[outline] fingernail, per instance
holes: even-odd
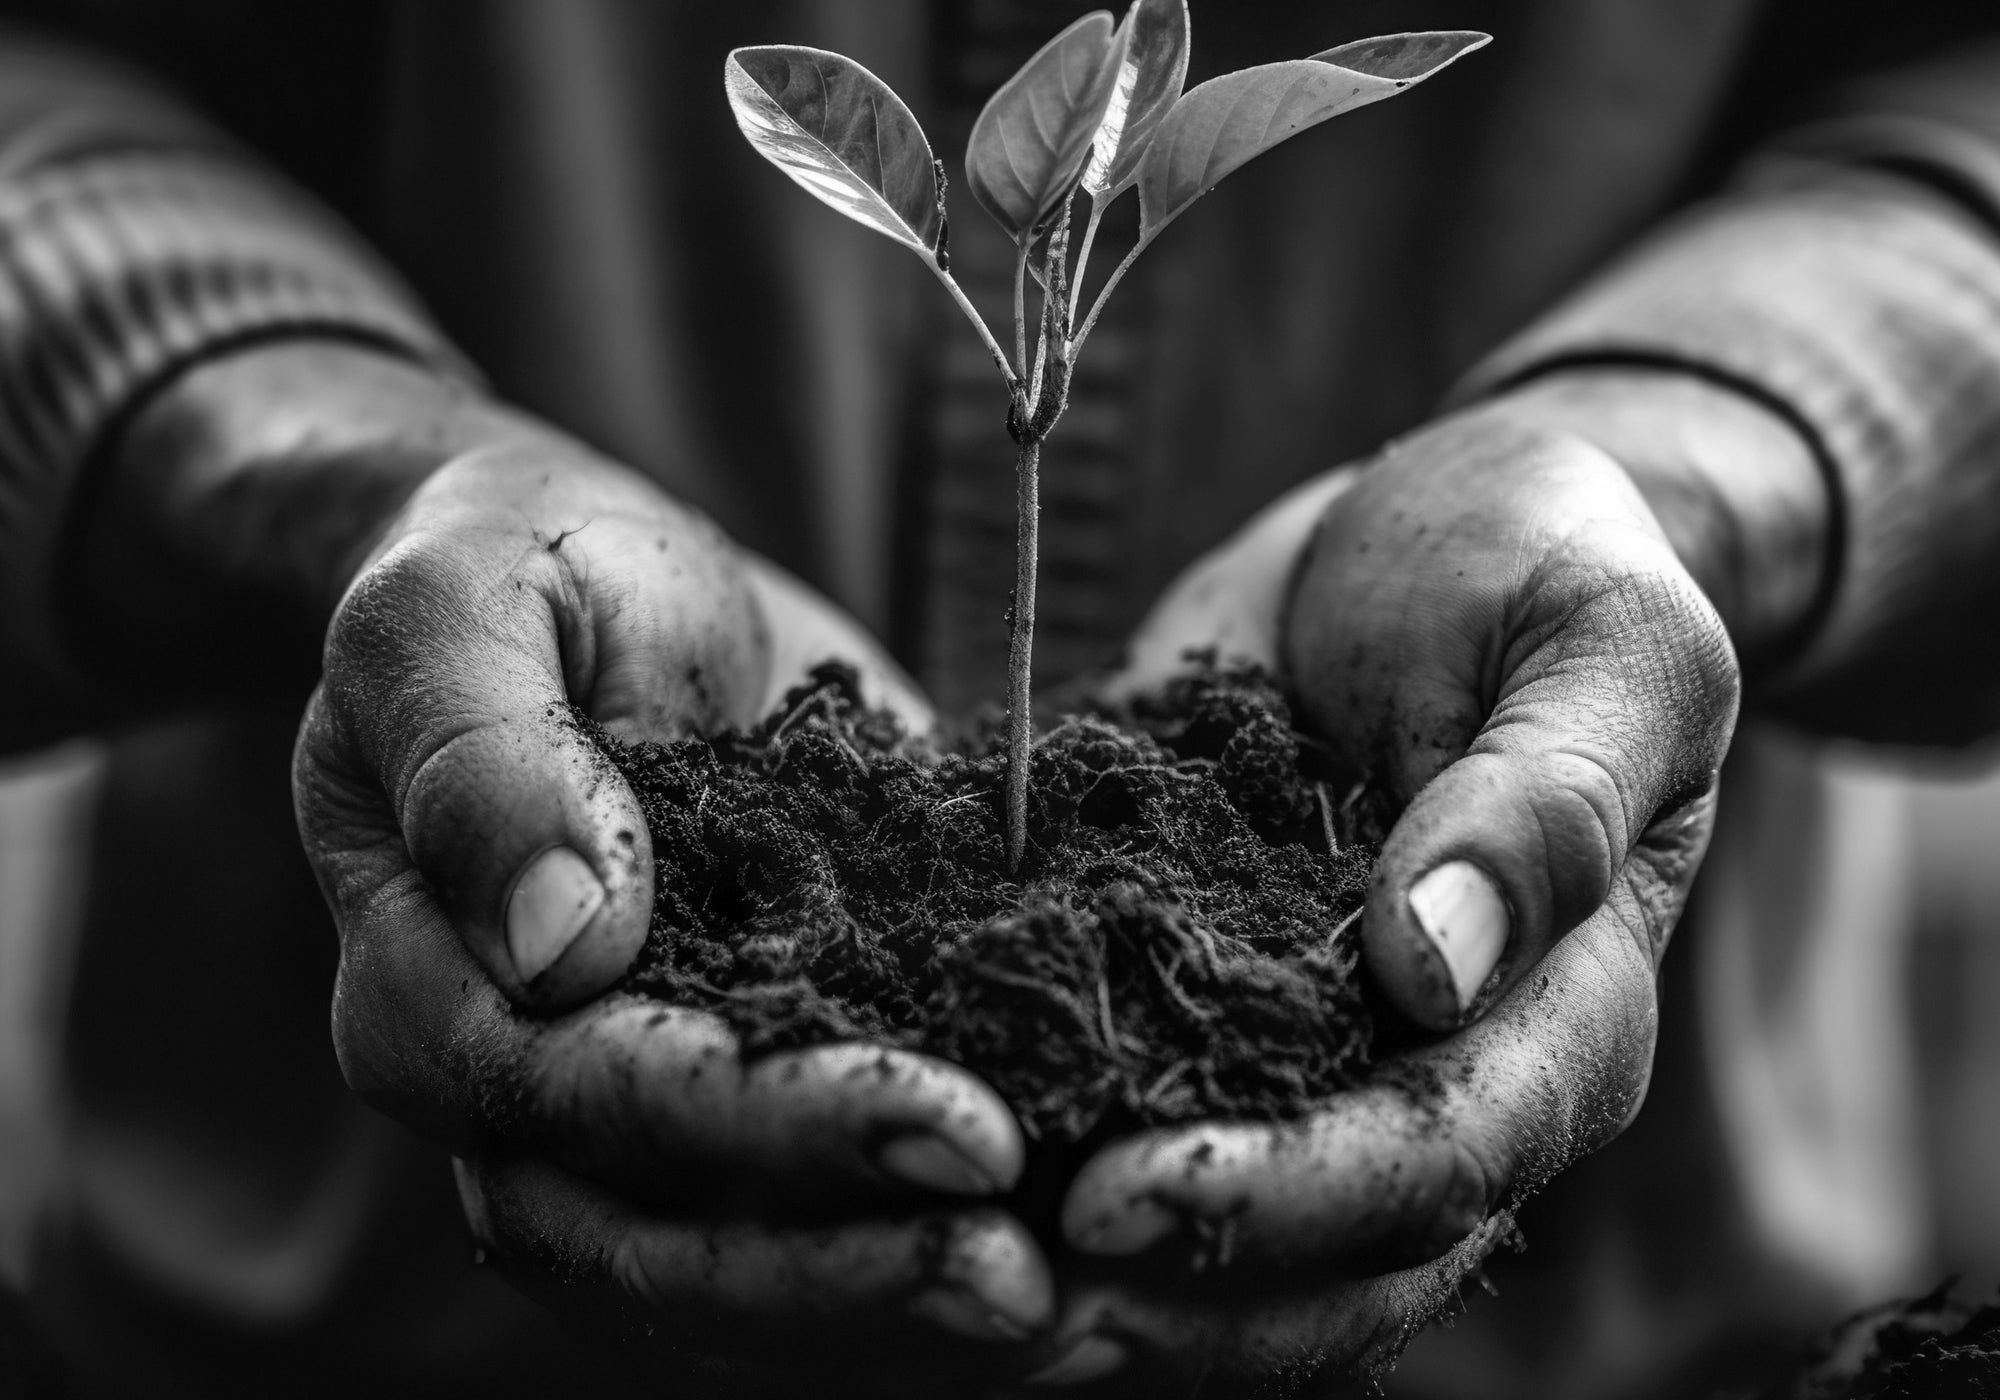
[[[1455,990],[1457,1012],[1462,1015],[1492,972],[1504,950],[1509,933],[1509,914],[1500,889],[1485,871],[1468,861],[1455,861],[1437,867],[1419,879],[1410,889],[1408,900],[1411,911],[1448,969]]]
[[[1180,1215],[1149,1199],[1141,1199],[1093,1222],[1078,1232],[1073,1242],[1080,1251],[1096,1255],[1122,1256],[1140,1253],[1180,1231],[1183,1222]]]
[[[1054,1306],[1053,1283],[1045,1263],[1022,1233],[990,1221],[983,1225],[961,1222],[940,1259],[938,1282],[910,1302],[911,1313],[961,1335],[991,1341],[1023,1342],[1050,1324]]]
[[[986,1299],[957,1289],[936,1289],[916,1296],[907,1307],[911,1314],[959,1335],[987,1341],[1020,1342],[1028,1340],[1033,1333],[1030,1326],[1002,1312]]]
[[[506,906],[505,929],[508,949],[518,976],[524,984],[533,982],[563,955],[605,900],[605,891],[589,864],[575,851],[558,845],[543,852],[530,862],[519,878]]]
[[[916,1132],[892,1139],[879,1150],[876,1161],[884,1172],[903,1181],[925,1189],[951,1194],[981,1196],[995,1194],[999,1188],[996,1182],[958,1149],[943,1139],[927,1132]]]
[[[958,1218],[936,1264],[936,1282],[918,1301],[923,1315],[965,1335],[1017,1342],[1049,1330],[1055,1316],[1055,1285],[1046,1259],[1021,1227],[994,1211],[982,1219]]]
[[[1076,1385],[1101,1378],[1121,1368],[1126,1360],[1126,1349],[1116,1341],[1101,1336],[1085,1336],[1054,1362],[1026,1378],[1028,1384],[1056,1386]]]

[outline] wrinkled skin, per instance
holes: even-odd
[[[808,661],[833,653],[860,659],[871,690],[923,725],[923,704],[855,627],[774,568],[741,558],[710,526],[629,473],[576,452],[532,443],[471,453],[431,475],[395,519],[339,604],[295,757],[296,808],[308,852],[338,920],[342,954],[332,1022],[341,1066],[357,1092],[451,1146],[471,1224],[489,1253],[544,1296],[589,1321],[668,1321],[695,1351],[882,1359],[890,1371],[956,1337],[969,1365],[1046,1321],[1053,1303],[1046,1265],[1019,1222],[976,1201],[1013,1184],[1023,1149],[1013,1117],[989,1090],[956,1067],[904,1053],[848,1045],[779,1056],[743,1069],[729,1033],[712,1018],[605,993],[643,942],[652,899],[651,849],[635,799],[564,716],[571,696],[625,738],[673,736],[754,718]],[[554,845],[579,853],[605,894],[567,951],[531,976],[517,965],[507,933],[510,887],[526,864]],[[885,1146],[914,1139],[956,1169],[928,1186],[884,1165]]]
[[[1363,918],[1368,968],[1390,997],[1420,1020],[1436,1007],[1435,974],[1406,897],[1413,880],[1445,860],[1471,860],[1497,879],[1512,919],[1505,953],[1460,1024],[1298,1124],[1210,1124],[1148,1132],[1101,1151],[1072,1184],[1062,1218],[1069,1244],[1100,1262],[1064,1296],[1062,1317],[1041,1355],[1077,1381],[1122,1393],[1202,1381],[1202,1395],[1293,1389],[1391,1356],[1506,1224],[1494,1215],[1621,1131],[1643,1100],[1656,1032],[1655,973],[1712,829],[1716,776],[1739,699],[1736,660],[1724,628],[1619,465],[1582,440],[1473,414],[1423,430],[1364,471],[1336,472],[1279,503],[1179,580],[1136,637],[1122,684],[1151,684],[1200,646],[1286,669],[1314,728],[1399,808]]]

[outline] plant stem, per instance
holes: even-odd
[[[1009,873],[1018,872],[1025,851],[1027,832],[1027,804],[1032,748],[1031,679],[1038,550],[1038,471],[1041,442],[1032,436],[1021,438],[1017,460],[1017,570],[1010,624],[1007,715],[1006,846]]]
[[[1147,240],[1142,238],[1116,267],[1097,296],[1085,320],[1070,342],[1069,356],[1073,363],[1076,355],[1096,322],[1110,295],[1147,245]]]
[[[1013,306],[1017,374],[1025,377],[1028,373],[1025,284],[1030,250],[1028,241],[1024,238],[1018,242],[1013,281]]]
[[[928,264],[976,330],[1000,371],[1010,394],[1016,397],[1020,396],[1021,382],[992,332],[955,279],[933,261]]]
[[[1039,418],[1047,406],[1043,402],[1044,370],[1052,354],[1061,355],[1066,348],[1068,329],[1069,289],[1066,281],[1071,209],[1074,195],[1074,191],[1065,201],[1060,218],[1051,232],[1046,246],[1043,279],[1043,299],[1037,347],[1028,395],[1034,415]],[[1045,426],[1033,435],[1040,437],[1047,435]]]
[[[1081,297],[1085,272],[1103,211],[1103,207],[1092,197],[1091,210],[1077,255],[1069,274],[1071,282],[1068,316],[1070,324],[1074,324]]]

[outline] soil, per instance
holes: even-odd
[[[1360,793],[1295,726],[1284,697],[1262,673],[1208,667],[1128,706],[1062,718],[1036,740],[1028,852],[1017,876],[1005,869],[1002,832],[1004,761],[997,722],[944,746],[861,704],[852,670],[825,665],[751,733],[627,747],[578,716],[641,798],[659,872],[651,934],[625,985],[648,996],[714,1011],[741,1035],[747,1059],[798,1046],[861,1039],[928,1052],[965,1065],[995,1087],[1042,1150],[1085,1147],[1115,1132],[1206,1117],[1285,1120],[1354,1082],[1369,1062],[1376,1010],[1357,973],[1359,911],[1380,827]]]
[[[1835,1330],[1796,1374],[1765,1391],[1763,1400],[1883,1400],[1922,1397],[1926,1400],[1987,1400],[2000,1393],[2000,1295],[1978,1303],[1957,1296],[1950,1280],[1923,1298],[1890,1303],[1852,1317]]]

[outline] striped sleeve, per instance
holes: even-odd
[[[1870,87],[1861,106],[1793,134],[1748,164],[1728,191],[1666,225],[1477,368],[1459,396],[1472,399],[1572,366],[1666,365],[1739,389],[1775,409],[1806,437],[1827,478],[1834,520],[1820,596],[1783,665],[1759,680],[1774,704],[1806,722],[1868,738],[1886,730],[1883,717],[1908,710],[1911,685],[1936,687],[1941,737],[1966,740],[2000,727],[2000,634],[1989,622],[2000,601],[2000,96],[2000,48]]]
[[[94,454],[153,389],[196,362],[250,342],[285,336],[331,336],[366,343],[464,377],[470,374],[396,278],[336,218],[157,95],[59,51],[20,48],[0,37],[0,421],[0,671],[9,677],[0,707],[17,714],[73,704],[86,692],[64,658],[55,622],[58,555]]]

